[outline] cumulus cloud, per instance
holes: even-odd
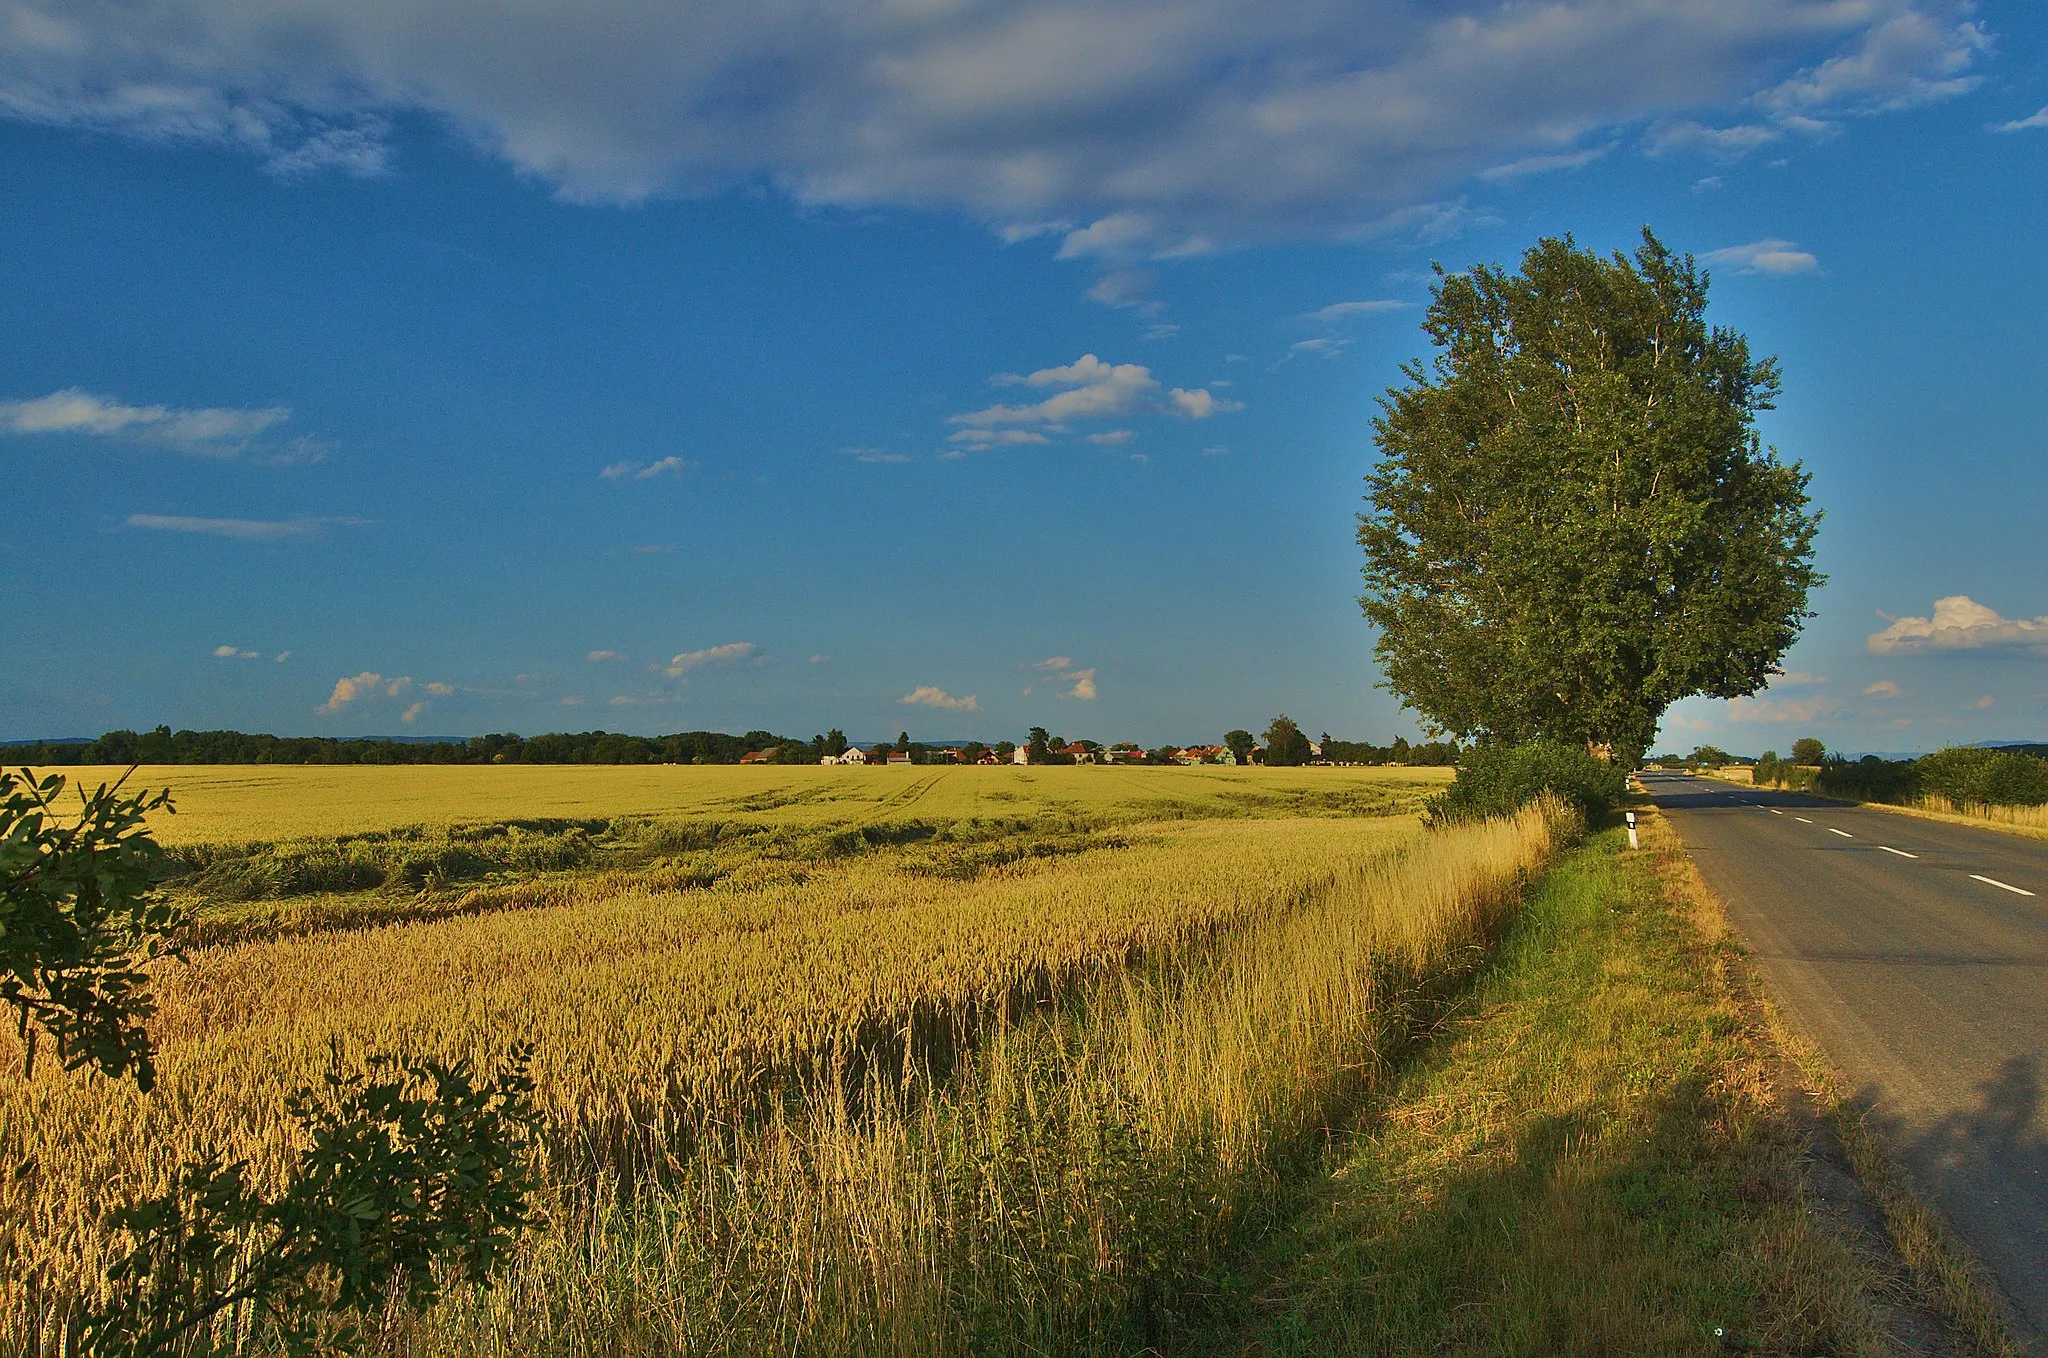
[[[423,115],[574,201],[623,202],[766,182],[805,205],[951,207],[991,222],[1011,241],[1058,234],[1063,255],[1119,260],[1189,253],[1256,238],[1353,236],[1436,207],[1479,174],[1505,178],[1578,164],[1632,129],[1677,117],[1775,130],[1925,103],[1967,91],[1986,43],[1963,0],[1556,0],[1542,5],[1420,6],[1393,0],[1212,0],[1200,5],[1151,0],[1102,7],[1010,1],[847,5],[815,0],[685,10],[650,0],[536,0],[511,8],[478,0],[445,0],[427,9],[336,0],[10,0],[0,50],[0,114],[41,124],[243,149],[277,174],[381,172],[393,127]]]
[[[455,686],[444,682],[435,681],[424,685],[425,691],[431,695],[438,697],[452,696],[457,690]]]
[[[1826,677],[1803,671],[1797,671],[1774,676],[1769,681],[1769,688],[1806,687],[1826,685],[1829,681]]]
[[[677,678],[703,665],[733,663],[753,655],[757,648],[753,642],[734,642],[675,655],[661,671],[671,678]]]
[[[1818,259],[1811,253],[1797,249],[1795,242],[1779,239],[1766,239],[1742,245],[1727,247],[1707,252],[1702,258],[1709,264],[1731,264],[1744,274],[1791,275],[1819,271]]]
[[[918,685],[908,694],[898,700],[900,704],[924,706],[936,709],[956,711],[979,711],[978,699],[973,695],[956,697],[933,685]]]
[[[691,461],[673,455],[645,464],[632,461],[620,461],[608,465],[600,471],[601,479],[620,480],[626,479],[645,480],[666,476],[679,475],[697,464]]]
[[[1962,594],[1936,600],[1932,617],[1892,617],[1885,628],[1869,636],[1867,646],[1872,653],[1909,655],[1964,651],[2003,652],[2048,651],[2048,615],[2031,619],[2006,619],[1992,609]]]
[[[260,658],[260,653],[256,651],[239,649],[232,645],[222,645],[215,648],[212,653],[215,657],[246,660]]]
[[[1001,403],[950,417],[950,422],[964,427],[948,437],[950,442],[976,450],[1011,444],[1047,442],[1044,431],[1066,433],[1072,421],[1123,419],[1141,413],[1169,413],[1197,420],[1243,408],[1241,404],[1214,396],[1207,388],[1165,390],[1147,367],[1136,364],[1111,364],[1090,353],[1069,364],[1038,370],[1023,376],[1003,374],[992,380],[997,385],[1051,389],[1052,395],[1028,403]],[[1114,441],[1115,430],[1101,442]],[[1034,424],[1038,429],[1017,428]]]
[[[1033,664],[1032,668],[1043,671],[1056,671],[1069,669],[1073,664],[1072,658],[1064,656],[1054,656]]]
[[[1127,443],[1135,436],[1134,431],[1127,429],[1115,429],[1086,435],[1087,441],[1098,444],[1114,446]]]
[[[1899,696],[1901,690],[1894,681],[1886,680],[1878,680],[1866,686],[1862,691],[1865,696],[1881,699],[1890,699]]]
[[[401,722],[409,725],[413,723],[421,713],[425,711],[428,705],[423,701],[412,704],[404,710],[400,718]]]
[[[362,525],[364,520],[334,517],[302,518],[290,520],[260,520],[141,514],[130,514],[125,521],[128,527],[153,530],[217,536],[240,540],[269,541],[314,535],[330,525]]]
[[[228,458],[247,451],[259,435],[291,418],[288,407],[246,409],[222,408],[183,409],[162,405],[136,406],[71,387],[31,400],[0,402],[0,430],[18,435],[65,434],[112,438],[163,446],[194,456]],[[291,448],[282,451],[283,460],[317,460],[317,453],[304,443],[299,448],[309,456],[293,456]]]
[[[586,657],[587,662],[594,663],[623,660],[627,658],[623,653],[607,649],[591,650]]]
[[[1062,696],[1085,701],[1094,701],[1098,695],[1096,679],[1097,670],[1093,668],[1065,672],[1057,677],[1070,685]]]
[[[2000,133],[2012,133],[2032,129],[2048,128],[2048,106],[2044,106],[2041,110],[2030,116],[1996,125],[1993,130]]]
[[[338,679],[327,702],[315,710],[319,713],[333,715],[358,702],[379,698],[396,698],[406,693],[411,687],[413,682],[410,676],[387,678],[374,672],[364,671],[357,675]]]

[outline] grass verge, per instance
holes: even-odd
[[[1774,1038],[1740,988],[1741,953],[1707,898],[1684,891],[1682,850],[1654,824],[1648,849],[1630,854],[1617,830],[1597,834],[1544,877],[1439,1038],[1368,1110],[1351,1135],[1334,1142],[1323,1174],[1253,1264],[1245,1304],[1187,1350],[1218,1353],[1534,1353],[1887,1352],[1895,1342],[1873,1298],[1884,1284],[1871,1262],[1809,1210],[1801,1180],[1805,1138],[1773,1088]]]

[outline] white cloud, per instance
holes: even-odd
[[[1990,709],[1995,703],[1995,699],[1990,695],[1985,695],[1966,705],[1971,709],[1981,711]]]
[[[444,682],[434,681],[424,685],[425,690],[431,695],[438,697],[452,696],[457,690],[453,685]]]
[[[649,463],[643,464],[631,461],[622,461],[609,464],[600,471],[601,478],[609,480],[633,479],[646,480],[668,475],[679,475],[697,464],[691,461],[672,455]]]
[[[1157,315],[1163,305],[1150,295],[1156,279],[1148,269],[1120,269],[1105,274],[1092,285],[1086,294],[1089,300],[1113,307],[1137,310],[1148,315]]]
[[[1073,661],[1071,657],[1063,656],[1053,656],[1039,662],[1034,663],[1031,668],[1043,671],[1057,671],[1066,670],[1072,667]]]
[[[958,711],[979,711],[978,699],[973,695],[956,697],[933,685],[917,685],[911,693],[898,700],[900,704],[925,706],[936,709]]]
[[[406,724],[412,724],[422,712],[427,709],[428,704],[423,701],[411,704],[401,715],[400,720]]]
[[[1206,419],[1217,413],[1230,413],[1243,409],[1243,403],[1213,396],[1206,388],[1187,389],[1175,388],[1168,393],[1174,413],[1193,419]]]
[[[1071,684],[1063,697],[1087,701],[1094,701],[1098,695],[1096,680],[1097,670],[1092,668],[1067,672],[1058,676],[1061,681]]]
[[[1375,299],[1340,302],[1328,305],[1304,315],[1302,320],[1326,326],[1334,326],[1342,322],[1358,317],[1411,309],[1415,304],[1407,301],[1388,299]]]
[[[410,690],[413,681],[408,675],[388,679],[374,672],[364,671],[355,676],[341,678],[337,680],[328,701],[315,711],[324,714],[335,714],[354,703],[379,698],[397,698]]]
[[[1707,252],[1702,258],[1709,264],[1733,264],[1744,274],[1788,275],[1815,272],[1820,268],[1817,259],[1812,253],[1797,249],[1795,242],[1778,239],[1767,239],[1742,245],[1722,248]]]
[[[1729,700],[1725,707],[1725,719],[1730,722],[1751,723],[1807,723],[1822,720],[1832,715],[1836,709],[1835,701],[1824,695],[1796,699],[1784,699],[1741,697]]]
[[[364,520],[336,517],[304,518],[280,521],[139,514],[130,514],[125,521],[128,527],[217,536],[240,540],[268,541],[313,535],[329,525],[362,525]]]
[[[280,173],[381,171],[392,126],[424,116],[574,201],[624,202],[766,182],[802,204],[959,209],[990,223],[1012,242],[1062,232],[1062,254],[1122,261],[1262,238],[1353,236],[1439,208],[1469,178],[1565,167],[1595,142],[1662,119],[1751,120],[1766,131],[1944,99],[1969,89],[1986,42],[1962,0],[1556,0],[1542,5],[1420,6],[1393,0],[1137,0],[1117,6],[916,0],[858,6],[806,0],[680,10],[656,0],[533,0],[518,6],[447,0],[426,8],[339,0],[10,0],[0,52],[0,114],[38,123],[241,149]]]
[[[828,662],[830,658],[828,655],[821,653],[814,653],[809,658],[810,665],[820,665]]]
[[[907,454],[871,448],[849,448],[844,450],[845,454],[862,463],[877,464],[898,464],[907,463],[912,460]]]
[[[675,655],[662,670],[670,679],[680,677],[693,669],[709,664],[734,663],[753,655],[757,648],[752,642],[735,642]]]
[[[243,453],[263,432],[291,418],[289,409],[282,407],[251,409],[216,408],[182,409],[162,405],[134,406],[72,387],[32,400],[0,402],[0,430],[18,435],[67,434],[106,437],[164,446],[195,456],[226,458]],[[317,455],[295,458],[288,449],[282,461],[317,460]]]
[[[564,707],[575,707],[584,705],[586,701],[583,697],[574,695],[565,696],[558,700],[558,705]]]
[[[949,442],[977,451],[997,446],[1047,442],[1045,432],[1003,426],[1035,425],[1049,433],[1067,433],[1069,421],[1127,418],[1140,413],[1167,413],[1198,419],[1242,409],[1242,404],[1217,397],[1204,388],[1164,390],[1149,368],[1135,364],[1110,364],[1090,353],[1069,364],[1038,370],[1022,377],[1004,373],[992,379],[995,385],[1058,388],[1043,400],[1027,403],[1001,403],[951,417],[950,423],[966,427],[949,436]],[[1094,441],[1116,443],[1118,431],[1111,431]]]
[[[287,663],[291,658],[293,653],[289,650],[284,650],[273,657],[274,663]]]
[[[1881,699],[1888,699],[1898,697],[1901,690],[1894,681],[1886,680],[1880,680],[1867,685],[1862,691],[1865,696]]]
[[[1961,651],[2048,651],[2048,615],[2032,619],[2005,619],[1994,610],[1962,594],[1936,600],[1932,617],[1903,617],[1888,619],[1887,627],[1869,636],[1866,647],[1874,654],[1921,654]]]
[[[1772,677],[1769,681],[1769,687],[1773,689],[1795,687],[1809,687],[1826,685],[1829,681],[1826,677],[1803,671],[1796,671]]]
[[[259,653],[251,650],[243,650],[231,645],[223,645],[215,647],[212,653],[216,658],[249,659],[259,658]]]
[[[1135,435],[1131,429],[1116,429],[1086,435],[1088,442],[1112,446],[1128,443]]]
[[[2027,117],[1995,125],[1992,130],[2001,133],[2011,133],[2033,129],[2048,128],[2048,106],[2044,106],[2041,110]]]
[[[1355,342],[1351,337],[1321,336],[1295,342],[1291,345],[1283,361],[1303,354],[1334,358]]]
[[[598,663],[610,661],[619,661],[627,658],[624,653],[607,649],[591,650],[586,657],[587,663]]]
[[[1483,182],[1510,182],[1535,175],[1563,170],[1580,168],[1604,157],[1613,149],[1612,144],[1574,152],[1529,155],[1479,171],[1476,177]]]

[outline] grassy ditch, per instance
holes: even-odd
[[[1774,1046],[1763,1021],[1743,1005],[1734,969],[1746,965],[1707,901],[1683,890],[1684,857],[1659,823],[1643,853],[1626,852],[1620,831],[1599,833],[1544,877],[1439,1038],[1332,1147],[1323,1173],[1254,1264],[1235,1314],[1184,1350],[1226,1354],[1888,1352],[1885,1322],[1868,1300],[1879,1283],[1868,1262],[1809,1212],[1802,1188],[1803,1135],[1773,1088]]]

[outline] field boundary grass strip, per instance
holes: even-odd
[[[1774,1000],[1748,946],[1729,921],[1724,904],[1707,884],[1671,826],[1653,806],[1641,810],[1651,853],[1668,888],[1692,904],[1702,927],[1720,936],[1730,983],[1752,1024],[1762,1031],[1777,1056],[1773,1076],[1781,1100],[1807,1136],[1810,1201],[1814,1180],[1826,1182],[1827,1194],[1810,1205],[1837,1233],[1845,1234],[1881,1280],[1874,1309],[1907,1351],[1924,1351],[1930,1341],[1999,1358],[2023,1358],[2028,1350],[2013,1336],[1997,1286],[1881,1146],[1864,1110],[1849,1097],[1839,1076],[1817,1046],[1794,1027]]]

